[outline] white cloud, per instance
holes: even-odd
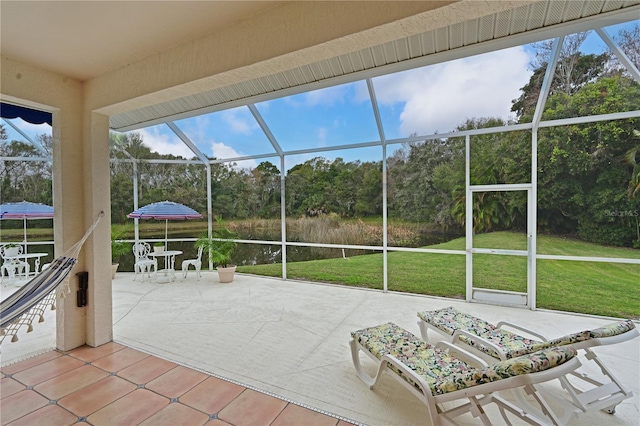
[[[304,96],[306,106],[315,106],[319,105],[328,106],[332,106],[338,103],[343,103],[348,93],[348,85],[340,85],[317,90],[305,93]]]
[[[248,116],[248,112],[244,112],[238,109],[233,109],[222,112],[222,118],[225,123],[229,125],[230,130],[234,133],[238,133],[246,135],[251,135],[254,129],[258,127],[256,122]]]
[[[239,153],[233,148],[223,143],[215,142],[211,142],[211,149],[215,158],[221,159],[234,158],[243,156],[246,154]],[[255,168],[257,165],[255,160],[243,160],[237,164],[236,168],[240,169],[245,168]]]
[[[512,118],[511,101],[519,96],[519,89],[527,83],[531,74],[527,67],[530,59],[522,47],[516,47],[382,77],[375,79],[376,97],[381,104],[393,107],[404,103],[400,117],[400,133],[405,136],[415,133],[425,134],[449,132],[468,118],[481,117],[500,117],[504,119]]]
[[[173,137],[168,134],[161,133],[157,127],[153,127],[149,128],[145,128],[138,131],[141,135],[145,145],[149,146],[154,151],[162,155],[171,154],[177,156],[181,156],[185,158],[190,159],[195,156],[193,152],[176,136]]]
[[[12,123],[32,140],[37,141],[38,137],[44,134],[52,137],[52,128],[48,123],[38,124],[34,124],[24,121],[19,118],[14,119],[6,119],[7,121]],[[8,137],[8,142],[15,140],[26,142],[25,138],[11,126],[7,124],[4,127]]]
[[[326,146],[327,130],[327,129],[323,127],[319,127],[317,131],[317,137],[319,145],[320,146]]]

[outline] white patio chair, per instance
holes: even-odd
[[[147,272],[148,277],[151,278],[150,272],[153,268],[155,278],[157,275],[157,259],[153,259],[149,258],[149,254],[151,249],[149,244],[145,242],[138,242],[133,245],[133,252],[135,257],[134,272],[135,272],[134,279],[135,280],[139,271],[142,275],[142,279],[144,282],[144,273]]]
[[[196,273],[196,278],[198,281],[201,277],[201,268],[202,262],[201,260],[203,249],[201,246],[198,250],[197,258],[193,259],[187,259],[183,260],[181,268],[183,273],[183,279],[187,277],[188,270],[189,266],[194,266]]]
[[[10,255],[10,251],[12,256],[22,254],[24,248],[20,245],[11,248],[14,250],[10,250],[9,245],[5,243],[5,245],[0,246],[0,257],[2,257],[3,262],[0,268],[1,278],[3,279],[6,271],[8,278],[14,278],[16,274],[23,275],[28,278],[30,271],[30,266],[28,262],[15,258],[6,258]]]

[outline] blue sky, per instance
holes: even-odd
[[[468,118],[481,117],[500,117],[506,120],[516,117],[510,112],[511,101],[520,95],[519,89],[527,83],[531,74],[530,65],[533,59],[533,49],[529,46],[519,46],[449,62],[374,78],[373,82],[385,134],[387,140],[418,134],[444,133],[452,130]],[[263,102],[255,105],[284,151],[326,147],[355,143],[377,141],[379,136],[365,81],[361,81]],[[207,155],[222,158],[275,153],[247,106],[177,121],[176,125]],[[193,157],[191,152],[165,124],[138,130],[146,144],[159,153]],[[287,157],[285,169],[316,156],[321,156],[331,159],[341,157],[346,161],[377,161],[381,159],[381,147],[352,150],[328,151],[312,154],[303,154]],[[592,32],[581,48],[586,53],[598,53],[607,49],[596,33]],[[21,123],[20,127],[29,135],[51,131],[48,126],[35,126]],[[254,167],[262,161],[270,161],[279,167],[279,159],[275,157],[244,161],[237,167]],[[615,35],[620,27],[629,27],[638,21],[605,29],[611,36]],[[11,138],[22,138],[6,125]],[[388,154],[400,146],[391,145]]]

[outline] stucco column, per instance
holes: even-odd
[[[64,107],[53,113],[53,198],[55,214],[54,221],[55,252],[58,257],[83,236],[85,210],[83,182],[82,125],[81,103],[79,98],[74,104]],[[58,297],[57,302],[56,327],[56,347],[61,350],[69,350],[84,344],[86,340],[85,322],[86,318],[86,309],[76,307],[77,280],[74,274],[85,268],[84,251],[79,254],[77,266],[72,270],[69,280],[71,292],[63,298]],[[59,287],[58,296],[64,290]]]
[[[83,172],[86,204],[85,219],[87,226],[91,224],[100,213],[104,211],[104,216],[85,246],[86,264],[89,275],[89,281],[88,304],[86,308],[86,344],[93,346],[98,346],[111,341],[113,337],[111,259],[110,228],[111,219],[110,214],[110,163],[109,134],[109,117],[101,114],[86,112],[85,127],[84,162],[86,166]]]
[[[56,254],[60,255],[80,239],[103,210],[105,215],[80,252],[77,264],[70,276],[71,293],[58,301],[58,311],[56,317],[56,347],[61,350],[69,350],[85,344],[97,346],[112,340],[112,310],[110,264],[110,188],[109,165],[109,139],[108,116],[87,112],[75,107],[54,112],[53,134],[54,142],[54,154],[53,158],[55,225]],[[77,307],[78,272],[89,272],[89,282],[87,306]]]

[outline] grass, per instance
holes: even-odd
[[[640,265],[552,260],[538,259],[537,264],[537,306],[541,308],[608,316],[640,319]],[[465,298],[465,256],[460,255],[402,252],[388,252],[389,290],[454,298]],[[287,263],[288,278],[379,289],[383,288],[383,266],[381,253],[351,257]],[[476,287],[524,292],[526,288],[526,259],[521,257],[486,255],[474,255],[474,282]],[[640,250],[609,247],[555,236],[539,235],[537,241],[538,254],[628,258],[640,258]],[[474,236],[474,247],[526,250],[526,238],[523,234],[497,232]],[[278,277],[282,274],[282,264],[238,266],[239,272]],[[192,232],[195,237],[206,224],[199,221],[173,221],[169,227],[169,233]],[[141,221],[141,235],[157,234],[164,237],[164,221]],[[29,241],[52,240],[51,228],[38,229],[34,227],[27,229]],[[433,245],[429,248],[465,250],[465,238],[458,238],[445,243]],[[2,228],[2,241],[21,241],[23,230]],[[376,226],[378,220],[366,222],[366,226]],[[262,226],[270,226],[272,222],[265,222]]]
[[[564,311],[625,318],[640,319],[640,265],[550,260],[538,259],[537,264],[537,307]],[[389,290],[456,298],[465,298],[465,256],[460,255],[404,252],[388,252]],[[287,263],[287,278],[340,284],[378,289],[382,289],[382,253],[354,257]],[[522,292],[526,291],[526,259],[521,257],[488,255],[474,255],[474,285],[478,287]],[[540,235],[538,239],[538,254],[633,258],[640,258],[640,251],[631,249],[615,248],[557,237]],[[523,235],[505,231],[474,236],[474,245],[478,247],[495,248],[524,249],[527,243]],[[282,264],[239,266],[238,272],[279,277],[282,271]],[[465,246],[465,238],[461,238],[431,246],[440,249],[463,250]]]

